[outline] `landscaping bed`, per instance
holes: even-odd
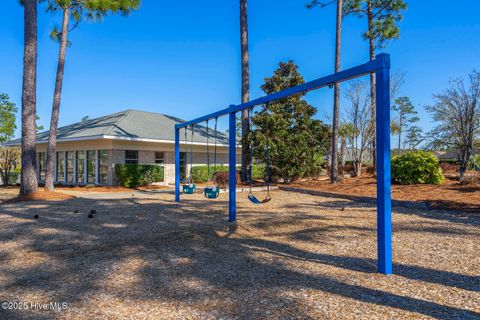
[[[440,185],[418,184],[420,185],[392,185],[392,199],[401,201],[424,202],[432,209],[450,210],[480,214],[480,188],[460,184],[457,178],[451,176],[447,176],[444,182]],[[288,186],[292,187],[344,195],[376,198],[376,179],[372,176],[363,176],[359,178],[345,178],[339,183],[335,185],[330,184],[330,180],[305,180]]]

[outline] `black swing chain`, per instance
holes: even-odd
[[[193,150],[194,134],[194,126],[192,123],[191,128],[191,136],[190,153],[190,173],[191,173],[193,166]]]
[[[188,127],[185,127],[185,162],[186,168],[188,165],[188,134],[187,136]],[[187,167],[187,176],[185,180],[185,183],[188,184],[190,179],[189,171]]]
[[[216,181],[215,176],[216,172],[217,160],[217,133],[218,117],[215,117],[214,135],[214,167],[213,180]]]
[[[206,123],[206,130],[207,140],[206,144],[207,150],[207,182],[210,181],[210,160],[209,143],[209,121],[207,118]]]

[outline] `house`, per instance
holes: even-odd
[[[433,151],[433,152],[440,162],[457,162],[459,161],[459,157],[458,150],[456,149],[450,149],[446,151]],[[472,151],[472,156],[479,155],[480,153],[480,149],[476,148],[475,147]]]
[[[437,157],[440,162],[454,162],[458,161],[458,153],[456,149],[451,149],[447,151],[433,151],[434,155]]]
[[[101,117],[84,121],[58,128],[55,169],[55,182],[65,184],[79,184],[114,185],[118,184],[115,174],[115,164],[153,164],[164,167],[164,184],[174,183],[175,175],[174,138],[174,125],[184,121],[168,115],[131,109]],[[188,159],[186,159],[184,130],[181,131],[181,150],[180,159],[182,177],[187,173],[187,167],[207,164],[207,142],[209,143],[210,160],[213,164],[214,141],[215,131],[210,127],[207,141],[207,130],[205,126],[195,125],[192,144],[190,127],[187,132],[188,142]],[[46,154],[49,131],[37,134],[37,172],[39,180],[44,182]],[[228,135],[223,132],[217,131],[217,165],[228,165]],[[20,138],[7,144],[11,146],[20,146]],[[190,160],[190,149],[193,155]],[[241,152],[237,151],[238,157]]]

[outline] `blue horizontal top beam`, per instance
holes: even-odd
[[[390,59],[388,54],[378,54],[375,60],[369,61],[361,65],[332,74],[328,76],[316,79],[269,95],[255,99],[239,105],[232,105],[229,107],[207,115],[180,124],[176,124],[175,128],[178,129],[203,122],[207,120],[222,116],[233,112],[237,112],[277,100],[282,99],[295,94],[307,92],[337,83],[342,82],[368,74],[382,68],[388,68],[390,65]]]

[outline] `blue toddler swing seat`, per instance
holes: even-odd
[[[192,124],[191,129],[191,137],[190,158],[190,168],[188,177],[185,179],[185,183],[183,186],[183,193],[188,194],[193,194],[196,192],[197,188],[196,184],[194,183],[193,178],[191,174],[191,170],[193,162],[192,163],[193,153],[193,143],[194,129]],[[187,126],[185,129],[185,154],[187,158],[188,156],[188,145],[187,130]],[[188,162],[186,158],[185,163],[188,167]]]
[[[216,175],[217,153],[217,129],[218,117],[215,117],[214,138],[215,143],[214,144],[214,171],[212,175],[212,181],[213,185],[208,185],[204,189],[204,196],[208,199],[213,199],[218,198],[220,193],[220,189],[216,182]],[[207,147],[207,184],[210,180],[210,163],[209,140],[209,132],[208,119],[206,122]]]
[[[253,141],[251,141],[250,146],[250,178],[249,185],[250,189],[249,191],[248,198],[252,203],[256,205],[263,204],[267,203],[272,200],[270,193],[270,180],[271,178],[270,171],[269,148],[268,135],[266,141],[266,156],[265,171],[266,175],[265,177],[265,181],[267,188],[267,194],[265,198],[261,200],[256,197],[252,192],[253,180]],[[252,119],[252,109],[250,109],[250,114],[249,118]]]

